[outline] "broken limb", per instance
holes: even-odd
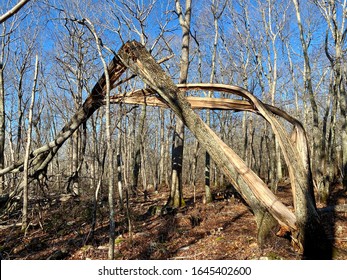
[[[283,226],[295,231],[296,229],[296,219],[294,214],[278,200],[278,198],[270,191],[265,183],[250,169],[245,164],[232,149],[227,146],[202,120],[193,110],[191,106],[183,94],[155,61],[142,45],[134,41],[128,43],[121,48],[119,55],[123,62],[134,72],[148,85],[159,94],[163,102],[173,110],[176,115],[182,119],[182,120],[195,136],[204,148],[208,151],[212,158],[233,184],[249,205],[254,213],[259,227],[265,222],[264,216],[268,212]]]
[[[280,143],[289,170],[295,202],[295,215],[285,207],[267,187],[265,183],[250,169],[246,165],[241,158],[218,137],[202,120],[193,110],[188,100],[146,50],[143,46],[136,41],[132,41],[125,44],[118,53],[124,63],[158,94],[164,103],[173,110],[176,115],[181,119],[211,156],[218,166],[222,170],[252,209],[259,227],[265,214],[270,213],[279,223],[292,231],[293,237],[303,249],[304,256],[308,258],[329,258],[329,244],[324,244],[325,234],[320,224],[318,215],[315,206],[315,202],[311,192],[312,184],[306,138],[302,133],[300,125],[295,124],[296,132],[300,143],[292,141],[281,124],[254,95],[239,87],[229,89],[250,101],[256,109],[271,125],[274,132]]]

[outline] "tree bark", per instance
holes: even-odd
[[[117,150],[116,154],[117,168],[117,185],[118,189],[119,201],[120,210],[122,211],[124,207],[123,193],[122,174],[123,163],[122,148],[122,134],[123,134],[121,130],[118,131],[118,132],[116,148]]]
[[[159,171],[159,185],[164,185],[165,183],[165,171],[164,167],[165,161],[165,133],[164,135],[165,129],[164,131],[165,123],[165,114],[163,109],[161,107],[160,110],[160,152]]]
[[[29,109],[28,123],[27,142],[25,153],[24,165],[23,180],[23,200],[22,227],[22,231],[26,231],[26,230],[28,226],[28,184],[29,180],[28,175],[28,171],[29,155],[31,146],[32,128],[33,111],[35,103],[36,88],[37,84],[38,72],[38,62],[39,64],[38,56],[36,56],[34,79],[31,97],[31,101]]]
[[[172,156],[172,163],[171,186],[170,196],[168,201],[168,205],[175,207],[180,207],[185,205],[183,197],[182,174],[183,157],[184,143],[184,124],[180,119],[176,119],[176,124],[173,137]],[[176,10],[178,14],[181,27],[183,32],[182,39],[182,45],[180,65],[180,74],[179,83],[187,83],[189,64],[189,56],[190,34],[191,6],[191,0],[186,0],[185,11],[184,15],[179,1],[180,0],[175,0],[176,6]]]
[[[1,59],[0,62],[0,170],[4,168],[5,146],[5,92],[4,87],[3,70],[3,64]],[[4,175],[0,175],[0,193],[1,195],[4,191]]]
[[[113,261],[115,253],[115,213],[114,198],[115,194],[114,187],[114,174],[113,170],[114,164],[114,153],[112,143],[111,115],[110,103],[111,79],[111,75],[102,53],[100,39],[97,34],[93,24],[86,18],[87,25],[93,36],[94,37],[98,53],[104,69],[105,87],[103,88],[104,96],[106,104],[105,108],[106,128],[107,161],[108,177],[108,194],[109,216],[109,238],[108,259]]]
[[[145,104],[141,107],[141,111],[138,128],[138,133],[135,139],[134,150],[133,162],[132,179],[132,192],[137,193],[139,178],[140,171],[142,167],[141,166],[141,153],[143,144],[142,140],[146,118],[146,113],[147,111],[146,106],[148,106],[144,103]],[[134,138],[135,136],[135,130],[134,132]],[[135,127],[135,122],[134,124],[134,129]]]
[[[315,98],[312,81],[312,74],[309,55],[308,52],[308,46],[305,40],[304,30],[301,19],[300,5],[298,0],[293,0],[296,12],[297,22],[299,30],[300,38],[304,60],[304,75],[305,91],[307,92],[311,107],[312,111],[313,133],[312,140],[313,138],[313,146],[312,150],[313,164],[312,168],[315,175],[319,175],[320,173],[318,162],[321,155],[321,148],[319,144],[320,135],[319,120],[318,107]]]

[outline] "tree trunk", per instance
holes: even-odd
[[[345,85],[343,81],[342,51],[340,43],[337,43],[335,47],[336,49],[336,56],[334,64],[335,81],[334,86],[334,94],[339,96],[339,100],[341,116],[342,129],[341,133],[342,153],[342,162],[343,182],[344,190],[347,191],[347,93]]]
[[[23,75],[24,75],[22,71],[20,71],[19,76],[20,74],[18,89],[18,94],[17,113],[18,122],[17,127],[17,139],[15,155],[16,160],[18,160],[21,154],[23,141],[22,136],[23,115],[23,94],[22,83]]]
[[[170,196],[168,201],[168,205],[175,207],[180,207],[186,205],[183,198],[182,173],[183,156],[184,144],[184,126],[183,122],[179,119],[177,119],[173,137],[172,156],[172,163],[171,186]],[[185,13],[184,15],[179,1],[180,0],[175,0],[176,6],[176,10],[179,16],[179,20],[182,30],[182,46],[180,66],[180,74],[179,83],[187,83],[189,64],[189,54],[190,32],[191,8],[191,0],[186,0]]]
[[[184,198],[183,200],[182,177],[183,151],[184,139],[184,126],[183,122],[179,119],[176,120],[176,125],[174,130],[174,134],[172,146],[172,156],[171,160],[172,162],[171,185],[170,196],[167,204],[173,207],[180,207],[185,205]]]
[[[138,128],[138,133],[135,139],[133,163],[132,178],[132,192],[137,193],[139,178],[140,171],[142,167],[141,164],[141,153],[142,147],[144,144],[142,141],[144,130],[145,123],[146,119],[146,105],[145,105],[141,107],[141,111]],[[135,129],[133,132],[134,138],[135,136]],[[134,118],[136,118],[136,114],[135,113]],[[134,129],[135,127],[135,122],[134,124]]]
[[[319,120],[318,107],[315,98],[312,81],[312,76],[309,56],[308,51],[308,46],[305,40],[305,37],[301,17],[299,2],[298,0],[293,0],[296,12],[297,22],[299,30],[302,49],[303,54],[304,58],[304,75],[305,91],[307,92],[311,107],[312,113],[313,133],[312,137],[313,141],[312,155],[313,161],[312,168],[315,175],[320,173],[319,168],[318,162],[321,155],[321,149],[319,141],[320,137]]]
[[[2,60],[0,58],[0,170],[4,168],[5,147],[5,93],[4,89],[3,68]],[[5,186],[4,185],[4,175],[0,175],[0,194],[3,194]]]
[[[98,54],[103,65],[105,82],[105,87],[103,88],[106,105],[105,111],[106,125],[106,136],[107,154],[108,158],[107,162],[108,178],[108,194],[109,216],[109,236],[108,259],[113,261],[115,253],[115,211],[114,198],[115,194],[114,189],[114,172],[113,174],[114,166],[114,153],[112,143],[111,113],[110,104],[110,94],[112,82],[108,67],[103,56],[101,46],[100,39],[97,34],[93,24],[87,19],[86,20],[89,26],[88,27],[94,37],[96,44]]]
[[[33,111],[35,103],[35,98],[37,82],[38,74],[38,56],[36,56],[35,70],[31,97],[31,101],[29,109],[28,123],[27,142],[25,153],[24,165],[23,178],[23,200],[22,227],[22,231],[26,231],[26,230],[28,226],[28,184],[29,186],[28,170],[29,156],[31,145],[32,129]]]
[[[160,110],[160,152],[159,171],[159,185],[161,185],[165,184],[165,171],[164,167],[165,161],[165,136],[164,132],[165,132],[164,128],[165,124],[165,114],[163,109],[161,107]]]
[[[198,159],[198,157],[200,146],[199,142],[196,140],[195,139],[194,148],[193,159],[191,171],[191,183],[190,183],[193,187],[193,197],[194,204],[196,201],[196,196],[197,178]]]
[[[144,132],[141,136],[141,144],[140,148],[141,148],[140,152],[141,166],[141,174],[144,197],[144,200],[147,201],[148,197],[148,189],[147,170],[147,163],[146,159],[145,142],[145,137]]]
[[[72,155],[71,162],[71,180],[72,186],[69,190],[72,194],[78,196],[79,194],[78,172],[79,158],[79,145],[80,133],[78,128],[73,134],[71,138],[71,148],[72,152],[71,157]]]
[[[119,199],[120,210],[123,210],[124,206],[123,199],[123,193],[122,174],[123,161],[122,156],[122,133],[120,129],[118,132],[117,145],[116,143],[117,155],[117,183]]]
[[[327,156],[328,166],[328,170],[327,174],[328,174],[330,180],[326,183],[329,183],[329,185],[331,181],[337,181],[339,170],[338,172],[338,167],[336,163],[338,162],[337,152],[336,151],[335,147],[337,146],[336,141],[336,134],[338,134],[336,122],[337,122],[337,117],[336,119],[338,108],[338,98],[335,94],[333,97],[333,101],[331,113],[330,118],[330,126],[328,136],[328,149]]]

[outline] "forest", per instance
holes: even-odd
[[[39,260],[144,259],[182,260],[227,259],[258,260],[347,259],[347,0],[115,0],[98,1],[94,0],[0,0],[0,258],[4,260],[25,259]]]

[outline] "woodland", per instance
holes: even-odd
[[[259,260],[288,259],[347,259],[347,0],[283,0],[108,0],[104,1],[86,0],[0,0],[0,259],[22,259],[252,259]]]

